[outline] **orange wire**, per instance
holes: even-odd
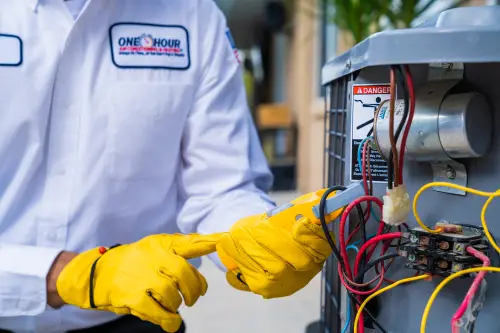
[[[356,283],[348,278],[345,274],[346,273],[342,273],[344,276],[345,281],[346,281],[350,284],[356,287],[365,287],[369,286],[373,283],[379,280],[381,276],[381,274],[379,274],[369,281],[364,283]]]

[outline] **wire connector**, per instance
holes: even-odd
[[[411,207],[410,198],[408,193],[404,184],[403,184],[391,189],[387,189],[387,193],[383,198],[384,203],[383,208],[383,219],[386,224],[397,226],[407,221],[410,211]]]

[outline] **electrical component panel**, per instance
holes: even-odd
[[[405,111],[405,95],[408,90],[397,78],[395,86],[391,87],[391,67],[407,67],[412,76],[415,95],[414,119],[406,141],[403,176],[404,183],[411,200],[422,186],[430,182],[444,182],[490,192],[499,191],[500,167],[500,42],[500,6],[454,8],[439,14],[417,27],[377,33],[325,64],[322,71],[322,82],[325,87],[325,138],[327,186],[346,185],[362,179],[363,162],[368,161],[366,168],[371,170],[373,196],[380,198],[387,194],[389,169],[387,159],[392,149],[389,135],[390,127],[397,128]],[[464,250],[469,246],[497,259],[496,252],[487,241],[481,228],[481,211],[486,199],[456,188],[435,186],[432,191],[426,191],[418,200],[418,213],[424,221],[453,221],[447,225],[440,224],[446,231],[438,234],[429,233],[419,228],[413,214],[409,214],[406,231],[397,252],[404,258],[397,259],[385,276],[393,280],[425,272],[435,275],[431,283],[418,282],[398,287],[377,297],[380,306],[376,318],[390,332],[420,333],[420,316],[437,284],[453,272],[483,264]],[[324,292],[322,299],[322,332],[341,333],[346,321],[348,296],[339,281],[338,263],[330,257],[323,274]],[[449,332],[451,319],[471,285],[472,277],[466,277],[443,289],[428,318],[427,332]],[[481,313],[474,325],[476,332],[488,332],[497,325],[500,302],[500,274],[487,274],[490,287]],[[496,223],[495,217],[500,215],[500,203],[494,200],[485,214],[491,235],[500,235],[500,224]],[[395,95],[395,115],[392,126],[388,117],[388,99]],[[369,160],[360,157],[360,148],[364,142],[370,142]],[[376,234],[378,225],[373,219],[367,225],[367,235]]]
[[[429,273],[433,275],[447,276],[455,272],[472,267],[481,266],[481,262],[476,258],[467,252],[466,248],[470,246],[488,255],[489,253],[489,245],[482,229],[458,225],[438,223],[436,227],[446,228],[445,232],[441,233],[430,233],[420,228],[415,228],[408,231],[404,237],[407,238],[407,242],[399,248],[399,254],[407,259],[405,267],[415,270],[422,273]]]

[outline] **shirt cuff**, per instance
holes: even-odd
[[[0,244],[0,317],[13,316],[30,316],[40,314],[46,309],[47,304],[46,277],[55,259],[63,249],[18,245],[12,245]]]

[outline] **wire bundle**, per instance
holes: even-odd
[[[361,171],[365,195],[355,200],[345,208],[339,222],[338,248],[331,237],[325,218],[326,199],[331,192],[345,190],[344,186],[335,186],[325,192],[320,203],[320,219],[323,230],[337,262],[340,281],[345,288],[350,301],[347,306],[347,315],[346,322],[342,329],[342,333],[347,333],[348,329],[354,333],[364,333],[364,313],[382,333],[388,332],[366,308],[367,303],[377,296],[399,285],[432,278],[427,274],[421,275],[395,281],[386,278],[387,271],[397,256],[398,252],[386,253],[391,248],[401,246],[402,230],[398,225],[398,232],[391,232],[391,226],[383,223],[383,202],[373,195],[373,184],[370,161],[372,137],[367,137],[360,143],[357,153],[357,161]],[[380,103],[375,113],[375,118],[384,104],[389,103],[389,131],[391,147],[387,163],[388,169],[388,179],[387,186],[389,190],[403,184],[404,159],[406,144],[415,112],[415,95],[413,81],[408,66],[390,66],[391,98]],[[481,287],[486,285],[484,278],[487,272],[500,272],[500,268],[491,267],[488,257],[470,246],[466,251],[483,262],[483,267],[468,269],[453,274],[441,282],[429,299],[423,314],[420,333],[425,333],[426,322],[432,305],[440,290],[453,279],[466,274],[478,273],[467,294],[452,319],[452,333],[458,333],[457,329],[462,325],[462,318],[466,312],[480,311],[471,305]],[[442,232],[440,228],[432,229],[424,225],[417,212],[417,200],[426,189],[438,186],[450,187],[478,195],[488,197],[481,213],[482,230],[493,248],[500,254],[500,248],[489,231],[485,219],[486,209],[493,199],[500,196],[500,190],[496,192],[484,192],[444,182],[425,184],[416,194],[413,201],[413,212],[416,220],[425,231],[432,233]],[[401,121],[394,132],[396,80],[403,91],[404,111]],[[348,218],[355,208],[360,221],[346,237]],[[366,226],[371,216],[379,223],[376,233],[366,236]],[[349,249],[356,250],[356,258],[351,266],[347,253]],[[375,277],[365,282],[365,276],[371,269],[375,269]],[[358,233],[361,233],[361,240],[351,242]],[[379,244],[381,246],[377,257],[372,259]],[[472,332],[474,325],[473,321],[467,329]],[[375,206],[380,209],[380,218],[375,211]],[[392,284],[383,287],[384,281]],[[399,149],[397,144],[402,133]],[[392,245],[394,238],[398,243]]]
[[[403,184],[403,177],[404,157],[406,148],[406,144],[410,129],[414,117],[415,109],[415,95],[412,75],[408,66],[391,66],[390,73],[390,89],[391,93],[389,111],[389,136],[391,147],[387,164],[388,168],[388,190]],[[396,79],[401,87],[403,92],[404,110],[402,119],[394,133]],[[397,144],[404,126],[404,130],[399,150]]]
[[[342,191],[346,189],[344,186],[334,186],[325,191],[320,201],[319,209],[320,215],[320,221],[327,240],[332,250],[334,256],[338,263],[339,271],[339,275],[346,286],[348,286],[347,282],[342,278],[347,277],[349,281],[358,284],[357,281],[361,281],[361,279],[354,280],[352,272],[347,255],[347,249],[345,236],[342,230],[345,230],[345,224],[350,213],[355,207],[358,211],[359,216],[362,220],[349,236],[347,241],[350,241],[358,231],[365,229],[364,225],[367,221],[359,203],[370,201],[374,201],[381,208],[382,202],[378,198],[366,196],[359,198],[346,207],[342,215],[340,225],[341,230],[340,237],[340,250],[336,245],[330,234],[325,217],[325,212],[326,200],[330,193],[334,191]],[[366,286],[364,285],[361,287],[362,281],[359,285],[347,288],[347,293],[354,306],[359,306],[362,302],[354,295],[361,293],[358,289]],[[364,312],[370,317],[373,322],[382,332],[387,333],[388,331],[384,329],[372,314],[367,310]],[[365,256],[365,249],[363,252],[359,251],[358,255],[362,258],[369,260],[370,256]],[[342,331],[346,332],[348,327],[348,322]],[[361,240],[365,245],[368,240],[365,234],[366,243],[364,239]],[[376,239],[377,235],[373,235],[369,240]],[[368,265],[372,267],[375,264],[369,263]],[[355,246],[356,242],[350,245]]]
[[[383,202],[378,198],[373,196],[373,182],[370,161],[372,137],[368,137],[361,142],[358,148],[357,156],[358,164],[361,170],[365,195],[354,201],[346,207],[339,221],[339,245],[338,249],[330,235],[324,215],[324,209],[327,197],[334,191],[342,191],[346,187],[338,186],[332,187],[325,192],[320,203],[320,216],[321,224],[334,255],[338,262],[339,278],[352,302],[348,309],[349,314],[342,332],[347,332],[349,326],[354,332],[354,325],[349,325],[351,314],[352,307],[360,307],[364,296],[371,295],[381,288],[384,281],[393,282],[384,276],[398,253],[387,253],[394,238],[399,240],[396,247],[400,245],[401,232],[390,233],[390,229],[386,228],[386,224],[377,215],[374,208],[378,207],[382,216]],[[389,157],[390,167],[388,187],[396,186],[402,183],[402,159],[404,159],[404,148],[399,154],[396,144],[408,119],[408,124],[403,134],[402,143],[406,142],[413,111],[410,102],[414,95],[412,82],[407,82],[411,80],[411,75],[407,66],[392,66],[391,71],[391,99],[380,103],[376,110],[375,115],[379,112],[382,106],[389,102],[391,115],[391,126],[394,127],[395,82],[397,77],[404,91],[405,111],[403,118],[395,133],[392,127],[391,132],[391,153]],[[347,236],[346,229],[348,218],[355,208],[359,218],[359,222]],[[378,223],[377,232],[368,238],[366,234],[366,224],[372,216]],[[363,311],[370,317],[373,323],[382,332],[388,332],[365,308]],[[357,254],[353,266],[349,261],[347,253],[349,248],[356,250]],[[365,274],[374,267],[376,276],[365,283]],[[358,233],[362,234],[359,249],[351,242]],[[371,260],[379,244],[382,244],[378,258]],[[359,331],[364,333],[364,319],[361,315],[359,326]],[[390,259],[388,265],[383,263]],[[367,208],[364,212],[362,205]]]

